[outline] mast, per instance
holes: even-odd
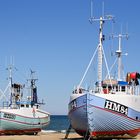
[[[113,35],[113,37],[115,37],[119,39],[119,43],[118,50],[115,52],[118,58],[118,80],[122,80],[122,55],[127,55],[127,53],[123,54],[122,53],[122,38],[124,38],[128,39],[128,34],[121,34],[117,35]]]
[[[99,27],[99,43],[89,63],[83,76],[78,86],[78,88],[80,87],[88,71],[95,56],[97,51],[98,51],[98,70],[97,79],[99,84],[98,85],[100,92],[102,89],[102,73],[103,59],[103,55],[105,58],[105,56],[103,48],[103,41],[105,40],[105,36],[103,34],[103,26],[105,22],[105,21],[109,21],[110,20],[114,21],[114,17],[111,15],[106,15],[104,18],[104,2],[103,4],[102,11],[102,15],[101,17],[96,19],[97,18],[93,17],[93,0],[91,0],[91,8],[89,21],[91,24],[95,21],[99,21],[100,26]],[[108,72],[108,76],[109,74],[109,72],[106,60],[106,57],[105,60],[105,61]]]
[[[12,77],[12,72],[13,66],[11,64],[6,70],[10,71],[9,72],[9,86],[8,84],[10,91],[10,102],[9,106],[13,105],[14,102],[13,99],[12,84],[12,80],[13,82]]]
[[[103,41],[105,40],[105,36],[103,34],[103,26],[106,20],[107,21],[113,20],[113,16],[111,15],[106,15],[104,18],[104,4],[103,2],[102,12],[102,16],[99,18],[97,18],[93,17],[92,10],[91,12],[91,16],[89,20],[91,24],[95,21],[99,21],[100,26],[99,31],[99,38],[98,53],[98,75],[97,77],[99,85],[99,91],[101,88],[102,78],[102,74],[103,60]],[[93,1],[91,0],[91,11],[93,8],[92,9]]]
[[[100,24],[99,35],[99,39],[98,54],[98,75],[99,87],[101,87],[102,76],[102,72],[103,58],[103,42],[104,38],[103,33],[103,23],[104,25],[103,17],[100,17]]]
[[[31,87],[30,85],[31,89],[31,102],[33,105],[37,103],[38,103],[37,90],[37,86],[36,88],[35,82],[39,79],[35,79],[34,76],[35,71],[30,70],[31,74],[31,79],[27,79],[31,82]]]
[[[7,69],[9,72],[9,82],[8,86],[10,91],[10,102],[9,107],[12,108],[17,108],[17,103],[21,98],[21,92],[22,86],[20,84],[14,83],[13,82],[12,71],[13,73],[13,67],[15,69],[17,68],[12,65],[10,65]]]

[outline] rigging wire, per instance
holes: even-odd
[[[98,49],[99,45],[98,45],[90,61],[88,65],[82,78],[78,86],[78,89],[80,87],[83,82],[84,78],[85,80],[85,76],[86,76],[89,69],[92,63]]]

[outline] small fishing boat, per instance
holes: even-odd
[[[0,90],[0,97],[1,101],[0,110],[0,135],[5,134],[36,134],[47,127],[50,121],[50,115],[49,113],[45,111],[40,109],[40,106],[44,103],[40,103],[38,99],[37,92],[37,88],[35,84],[36,79],[33,78],[33,71],[31,71],[30,86],[30,92],[29,96],[27,96],[25,100],[24,95],[24,93],[23,93],[25,86],[20,84],[16,83],[13,82],[12,72],[12,68],[11,65],[8,69],[10,74],[9,79],[9,83],[5,90],[5,91]],[[11,92],[7,95],[5,95],[5,94],[7,90]],[[10,93],[10,98],[8,98],[8,96]]]

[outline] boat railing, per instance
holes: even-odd
[[[111,89],[112,90],[108,89],[104,90],[103,93],[119,94],[135,95],[136,95],[140,96],[140,85],[134,86],[136,85],[128,85],[124,86],[117,86],[117,89],[116,87]]]
[[[94,95],[94,93],[97,94],[95,93],[102,94],[123,94],[132,95],[136,95],[140,96],[140,85],[112,85],[114,86],[109,85],[105,85],[101,87],[103,88],[102,89],[97,86],[92,90],[91,91]]]
[[[71,93],[76,94],[81,94],[85,92],[85,91],[89,91],[85,89],[80,87],[81,88],[77,88]]]
[[[98,87],[100,86],[95,86],[95,87],[89,90],[84,89],[82,88],[78,88],[73,91],[73,94],[82,94],[86,92],[89,92],[93,94],[98,94],[96,93],[101,94],[120,94],[135,95],[140,96],[140,85],[131,85],[127,84],[129,85],[116,85],[112,86],[110,85],[104,87],[103,85],[102,90],[100,90],[102,89]]]
[[[127,93],[132,95],[136,95],[140,96],[140,85],[136,85],[138,86],[130,86]]]
[[[2,101],[4,102],[0,102],[0,109],[8,109],[9,107],[9,102],[7,101]]]
[[[6,109],[4,108],[9,108],[9,102],[8,101],[4,101],[2,107],[2,108]]]

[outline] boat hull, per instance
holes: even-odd
[[[131,136],[136,136],[140,131],[140,112],[138,106],[136,109],[135,107],[136,105],[137,107],[140,102],[140,98],[138,96],[134,96],[128,95],[130,96],[124,95],[109,95],[101,94],[103,95],[96,94],[86,93],[83,95],[72,99],[69,105],[69,116],[70,122],[73,128],[81,135],[85,135],[89,134],[91,136],[95,137],[114,136],[123,135],[127,134]]]
[[[79,97],[73,100],[69,105],[69,119],[72,126],[75,130],[75,131],[81,135],[84,135],[89,132],[87,130],[88,126],[87,111],[87,102],[86,104],[87,96],[85,95],[80,97]]]
[[[33,109],[28,109],[24,108],[26,109],[1,109],[0,112],[0,134],[36,134],[47,127],[50,121],[50,115],[47,113],[40,110],[33,111]]]

